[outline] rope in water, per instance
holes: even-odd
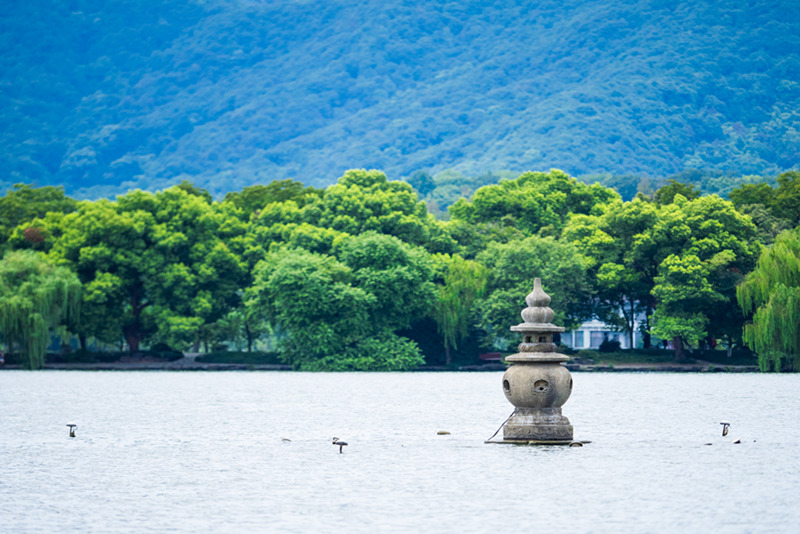
[[[487,442],[492,440],[498,433],[503,427],[507,421],[512,417],[516,410],[514,410],[500,426],[491,437],[486,440]]]

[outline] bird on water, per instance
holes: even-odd
[[[339,452],[342,453],[343,451],[343,447],[348,445],[348,443],[340,440],[338,437],[333,437],[332,442],[332,444],[340,446],[339,447]]]
[[[723,426],[722,432],[722,436],[727,436],[727,435],[729,431],[730,423],[726,421],[723,421],[719,423]]]

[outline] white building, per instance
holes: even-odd
[[[598,349],[604,340],[615,341],[619,341],[621,350],[631,348],[629,344],[630,339],[627,333],[616,330],[612,327],[601,321],[594,319],[582,324],[577,330],[564,332],[561,336],[561,343],[572,348],[577,350],[584,349]],[[640,325],[639,321],[635,321],[634,326],[634,332],[633,347],[636,348],[643,345],[642,333],[638,330]]]

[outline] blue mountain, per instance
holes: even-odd
[[[773,174],[800,166],[800,2],[756,0],[542,0],[538,1],[258,0],[5,0],[0,9],[0,184],[4,190],[15,182],[64,185],[69,193],[85,197],[106,196],[135,187],[155,190],[186,178],[216,194],[275,179],[292,178],[317,187],[332,183],[348,168],[379,168],[394,179],[451,169],[465,173],[562,169],[574,175],[608,173],[664,176],[695,168],[738,174]]]

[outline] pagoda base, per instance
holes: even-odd
[[[573,441],[567,440],[563,441],[533,440],[488,440],[483,443],[490,444],[505,444],[531,446],[582,446],[592,442],[590,441]]]
[[[553,444],[560,442],[573,442],[573,428],[567,417],[563,416],[560,407],[556,408],[517,408],[503,426],[503,435],[504,441],[557,442]]]

